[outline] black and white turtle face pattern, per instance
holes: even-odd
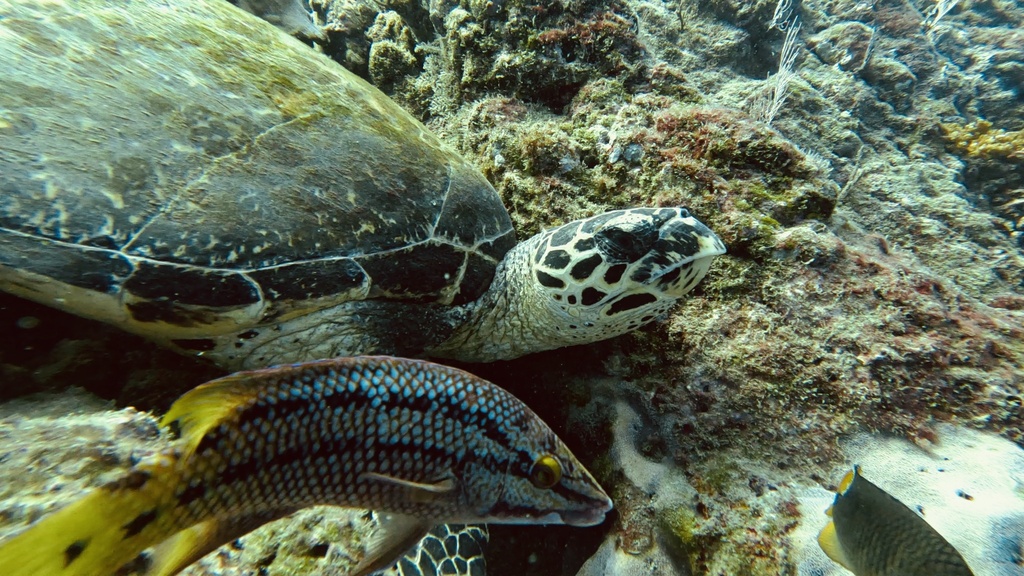
[[[676,300],[694,287],[706,274],[713,258],[726,252],[724,244],[709,228],[689,214],[685,208],[636,208],[609,212],[546,231],[533,255],[533,280],[549,295],[551,304],[567,315],[568,329],[583,332],[602,331],[609,336],[631,330],[649,322],[668,310]]]

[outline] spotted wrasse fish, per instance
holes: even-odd
[[[544,422],[520,401],[498,386],[459,370],[427,362],[384,357],[363,357],[328,360],[238,373],[201,385],[178,399],[161,421],[181,436],[177,446],[137,465],[123,478],[100,487],[0,545],[0,573],[6,576],[97,575],[114,573],[127,565],[148,575],[172,575],[219,546],[267,522],[308,506],[323,504],[378,510],[390,518],[385,538],[373,545],[355,574],[366,574],[390,565],[434,525],[445,523],[549,523],[585,526],[600,523],[613,504],[601,487]]]
[[[859,467],[855,467],[841,481],[833,504],[826,513],[832,518],[819,535],[819,544],[829,557],[858,576],[974,576],[960,553],[921,517],[885,491],[861,476]]]

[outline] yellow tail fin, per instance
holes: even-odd
[[[0,543],[0,576],[94,576],[111,574],[149,548],[180,532],[179,536],[158,550],[153,574],[179,570],[196,558],[200,551],[213,549],[222,532],[234,533],[237,529],[213,519],[180,519],[176,513],[176,492],[186,481],[186,466],[205,435],[213,428],[227,420],[259,393],[259,387],[251,383],[252,374],[241,373],[214,381],[190,391],[175,402],[162,421],[164,426],[177,425],[184,444],[180,453],[165,453],[153,461],[139,466],[122,479],[96,489],[80,500],[43,519],[7,541]],[[181,531],[197,520],[199,524],[193,529]]]
[[[96,489],[80,500],[39,521],[26,530],[0,545],[0,574],[7,576],[93,576],[110,574],[133,559],[142,551],[177,531],[169,513],[174,505],[174,487],[179,481],[180,472],[176,456],[166,455],[149,465],[139,467],[121,479]]]

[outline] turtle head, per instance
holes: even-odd
[[[668,310],[677,299],[692,289],[706,274],[714,257],[725,253],[725,245],[712,231],[683,208],[638,208],[613,211],[567,224],[541,234],[532,256],[533,281],[555,318],[554,326],[569,343],[596,341],[627,332],[651,321]]]
[[[470,306],[468,315],[458,308],[455,322],[462,324],[447,341],[427,351],[430,355],[476,362],[513,358],[534,352],[607,339],[634,330],[664,314],[705,276],[713,258],[726,252],[722,241],[684,208],[634,208],[609,212],[547,230],[514,247],[501,263],[488,293]]]

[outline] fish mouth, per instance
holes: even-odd
[[[612,501],[607,496],[602,500],[596,500],[592,506],[585,509],[564,511],[558,514],[564,524],[572,526],[581,527],[595,526],[604,522],[606,515],[613,507]]]

